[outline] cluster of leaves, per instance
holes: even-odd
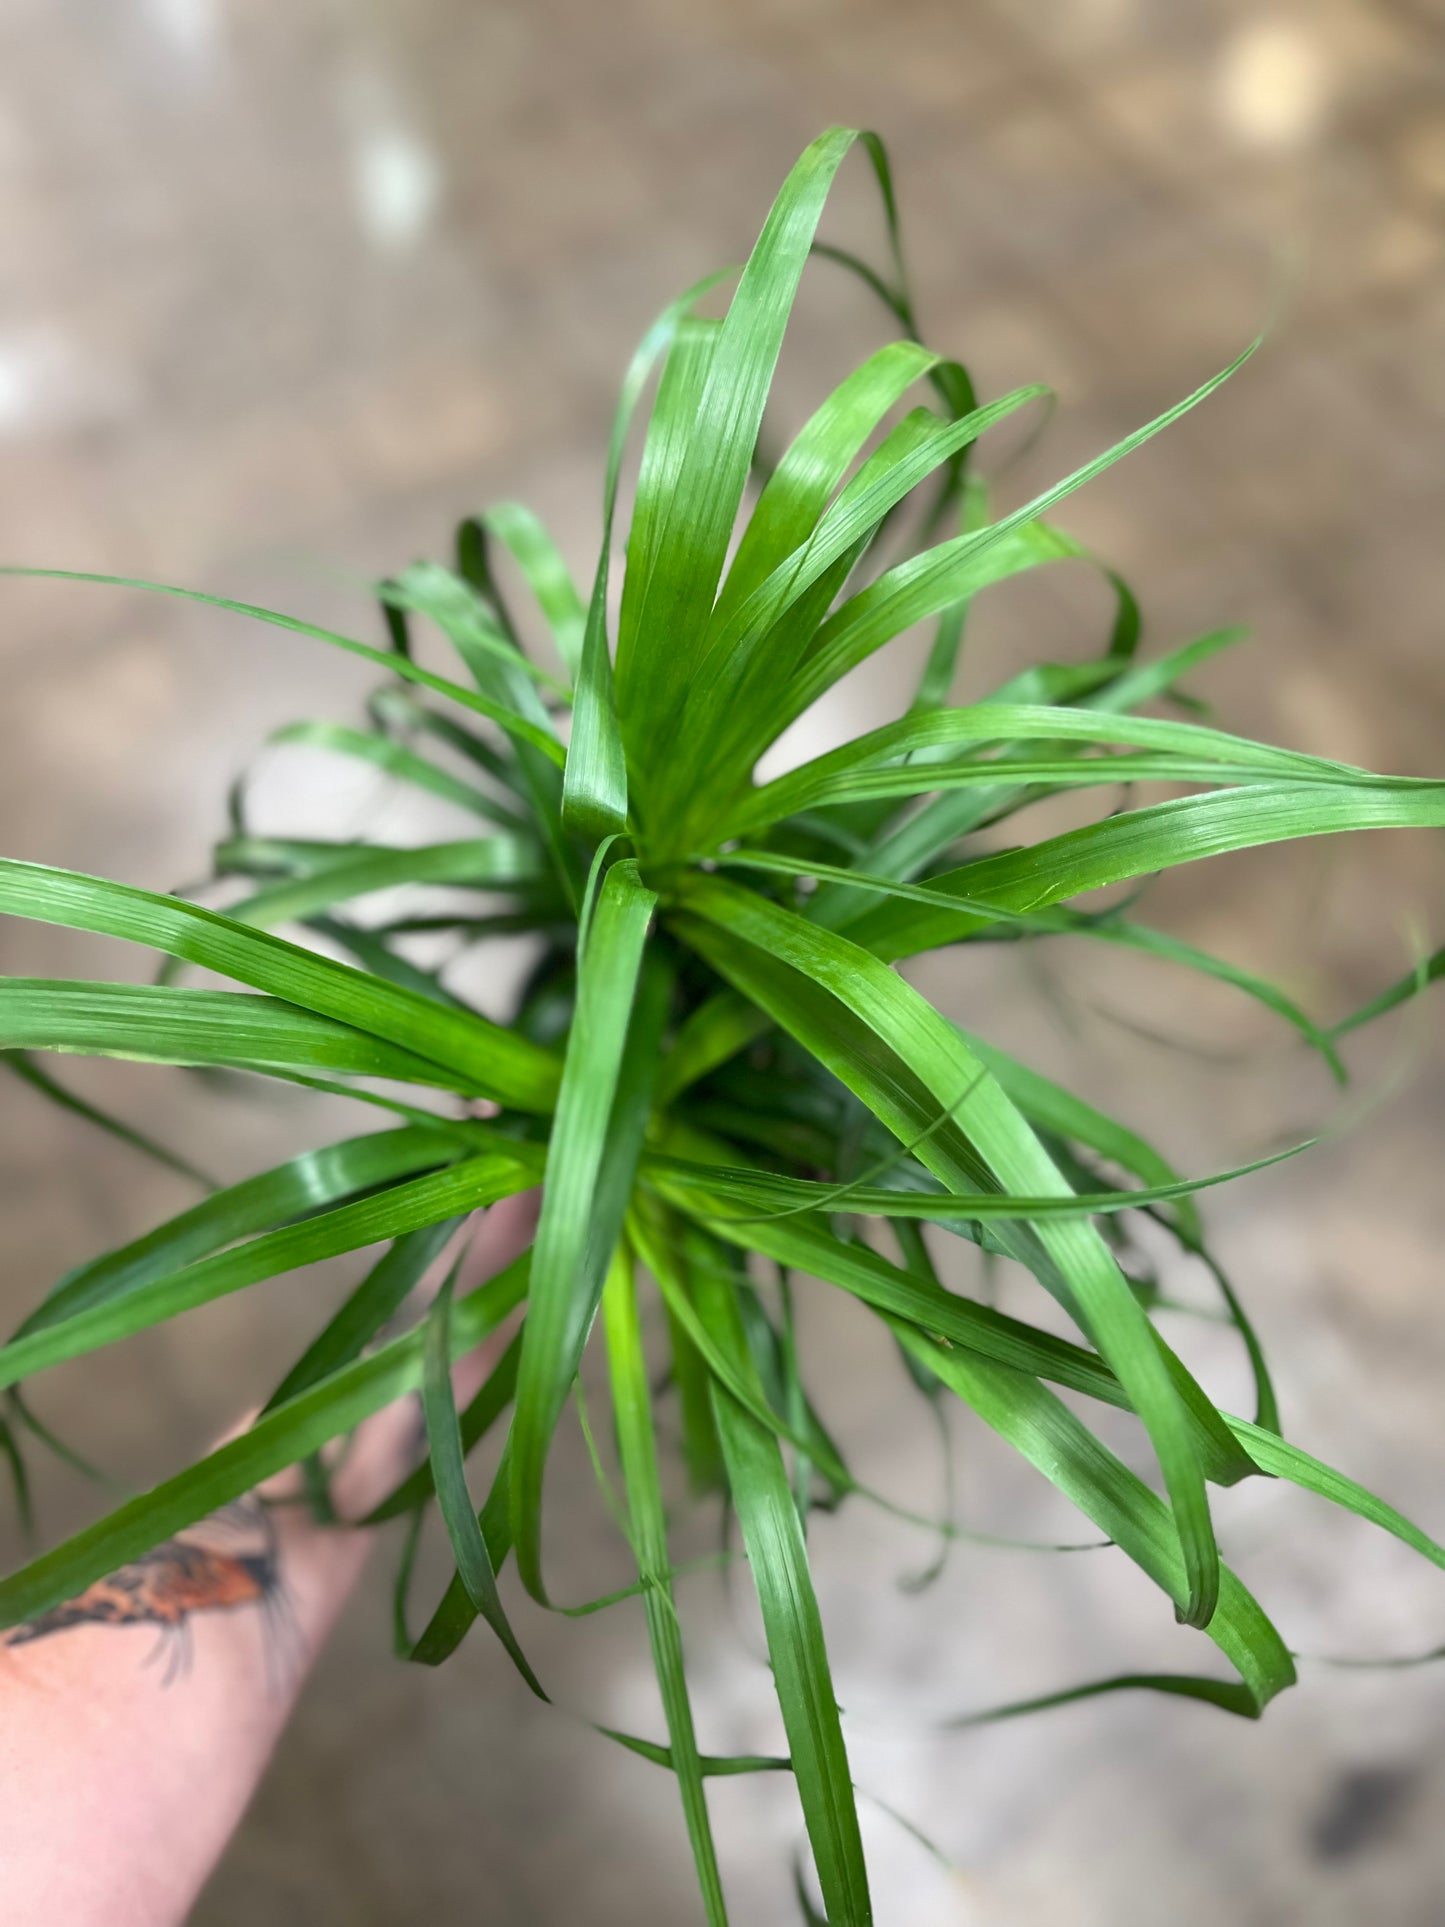
[[[859,1490],[809,1399],[785,1285],[793,1271],[824,1282],[875,1314],[923,1397],[962,1401],[1070,1499],[1218,1649],[1231,1675],[1121,1677],[1253,1716],[1295,1677],[1289,1649],[1217,1548],[1207,1487],[1265,1473],[1327,1496],[1445,1566],[1445,1552],[1382,1501],[1285,1441],[1259,1341],[1215,1268],[1255,1374],[1254,1419],[1223,1413],[1156,1329],[1128,1265],[1127,1214],[1145,1214],[1208,1260],[1192,1183],[1126,1127],[941,1015],[892,966],[940,945],[1078,934],[1220,978],[1267,1005],[1338,1069],[1334,1038],[1270,985],[1111,909],[1067,908],[1077,896],[1231,849],[1357,827],[1445,825],[1445,783],[1383,776],[1141,711],[1235,638],[1226,630],[1141,661],[1137,604],[1116,576],[1117,620],[1096,661],[1038,665],[965,707],[949,701],[969,600],[990,583],[1086,553],[1044,518],[1064,497],[1209,394],[1228,373],[1019,509],[994,521],[968,459],[982,433],[1044,394],[1032,387],[980,405],[964,370],[921,345],[901,261],[891,180],[877,140],[833,129],[807,149],[783,187],[721,319],[704,315],[714,276],[658,318],[629,368],[606,462],[602,553],[585,601],[536,519],[512,505],[461,526],[454,568],[419,564],[383,586],[384,649],[221,598],[197,598],[344,647],[387,671],[363,729],[309,723],[286,731],[467,808],[487,825],[479,838],[414,847],[256,837],[239,806],[214,868],[249,891],[221,914],[179,898],[30,864],[0,862],[0,912],[126,939],[245,989],[12,980],[0,983],[0,1042],[33,1079],[58,1087],[24,1052],[77,1052],[252,1072],[386,1106],[394,1121],[234,1185],[62,1280],[0,1350],[3,1387],[282,1272],[373,1246],[385,1249],[245,1433],[0,1584],[4,1620],[31,1616],[340,1435],[403,1392],[423,1393],[430,1456],[377,1513],[420,1521],[436,1501],[457,1569],[411,1656],[435,1664],[484,1618],[540,1695],[496,1583],[509,1555],[528,1594],[548,1604],[541,1521],[548,1452],[601,1311],[626,1514],[666,1718],[666,1740],[615,1736],[675,1774],[709,1922],[727,1918],[704,1789],[710,1773],[787,1767],[795,1777],[827,1919],[857,1927],[872,1918],[855,1798],[807,1555],[808,1504]],[[755,1586],[789,1749],[786,1761],[704,1755],[690,1710],[653,1412],[675,1401],[694,1489],[722,1493],[737,1522]],[[764,405],[801,272],[815,250],[859,272],[884,302],[897,333],[826,398],[769,472],[756,456]],[[842,677],[925,618],[937,628],[920,686],[902,717],[760,785],[759,757]],[[534,1246],[492,1281],[389,1338],[398,1308],[474,1212],[541,1185]],[[469,944],[530,932],[536,957],[510,1024],[488,1021],[416,959],[415,934],[440,927]],[[936,1226],[1022,1267],[1075,1323],[1074,1343],[942,1285],[927,1240]],[[891,259],[882,273],[814,240],[835,170],[860,142],[882,187]],[[1114,811],[1080,828],[980,854],[975,836],[1064,790],[1170,785],[1169,799]],[[613,519],[631,418],[659,367],[635,492],[613,651],[609,582]],[[493,569],[499,544],[536,597],[564,674],[529,658]],[[1090,1400],[1136,1415],[1160,1475],[1156,1493],[1078,1416]],[[510,1320],[516,1327],[480,1393],[458,1414],[449,1363]],[[375,891],[452,885],[437,915],[353,915]],[[498,1425],[506,1443],[481,1510],[467,1489],[465,1455]],[[456,681],[421,666],[411,647],[416,616],[433,621],[460,661]],[[645,1364],[640,1294],[669,1350],[664,1381]],[[1360,1015],[1397,1003],[1434,972],[1423,969]]]

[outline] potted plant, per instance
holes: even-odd
[[[1076,664],[1043,662],[961,705],[951,695],[969,601],[990,585],[1067,558],[1102,567],[1049,518],[1073,491],[1202,401],[1246,359],[1020,508],[995,517],[970,462],[984,434],[1046,394],[1040,387],[981,403],[964,368],[922,345],[903,267],[892,181],[876,137],[829,130],[790,173],[721,314],[721,275],[693,287],[653,323],[627,372],[604,469],[601,554],[584,598],[539,523],[513,505],[460,525],[453,565],[416,564],[380,585],[386,639],[379,647],[214,595],[194,599],[346,649],[383,673],[364,727],[311,733],[485,818],[481,836],[415,847],[253,836],[239,802],[214,867],[240,891],[224,910],[39,865],[0,863],[0,911],[147,945],[169,962],[155,985],[0,982],[0,1046],[217,1067],[345,1093],[373,1123],[330,1151],[321,1196],[298,1162],[228,1190],[61,1282],[0,1349],[3,1387],[294,1267],[380,1245],[384,1251],[244,1433],[3,1581],[4,1623],[27,1621],[330,1442],[408,1391],[424,1394],[428,1458],[373,1514],[421,1522],[439,1513],[457,1568],[409,1655],[436,1664],[483,1618],[539,1693],[498,1584],[507,1562],[533,1600],[549,1602],[541,1529],[548,1452],[590,1342],[603,1346],[623,1510],[666,1717],[666,1733],[610,1736],[674,1774],[708,1921],[727,1918],[705,1794],[709,1774],[786,1769],[795,1779],[826,1918],[858,1927],[872,1916],[848,1760],[808,1558],[808,1510],[860,1492],[809,1398],[810,1362],[791,1321],[790,1274],[818,1279],[874,1314],[903,1399],[960,1400],[1066,1495],[1216,1650],[1221,1670],[1096,1682],[1183,1694],[1251,1718],[1295,1678],[1291,1654],[1261,1605],[1219,1557],[1207,1489],[1263,1474],[1326,1496],[1445,1565],[1445,1551],[1380,1499],[1286,1441],[1261,1344],[1228,1280],[1213,1269],[1254,1378],[1253,1415],[1223,1413],[1153,1324],[1129,1229],[1145,1214],[1184,1252],[1210,1258],[1195,1194],[1235,1172],[1186,1179],[1132,1131],[933,1009],[898,966],[950,944],[1079,937],[1153,951],[1262,1000],[1338,1070],[1337,1041],[1273,987],[1143,925],[1134,901],[1092,893],[1228,850],[1353,828],[1445,826],[1445,782],[1384,776],[1226,734],[1181,715],[1183,680],[1235,637],[1222,630],[1146,660],[1132,592],[1109,571],[1118,613],[1103,653]],[[786,1759],[715,1758],[691,1715],[654,1410],[675,1410],[692,1491],[729,1509],[755,1586],[789,1750]],[[775,464],[761,461],[758,437],[781,340],[835,172],[856,145],[880,186],[890,252],[883,268],[827,248],[879,296],[891,337],[821,403]],[[759,759],[851,670],[925,620],[934,641],[900,716],[762,782]],[[472,1213],[541,1186],[534,1243],[494,1279],[392,1336],[407,1291]],[[409,952],[409,937],[438,922],[471,942],[528,932],[535,955],[508,1024],[482,1017]],[[934,1257],[944,1235],[1019,1267],[1074,1323],[1069,1341],[941,1283]],[[617,608],[609,592],[624,449],[654,371]],[[551,633],[556,669],[530,656],[492,564],[507,549]],[[1158,1481],[1142,1479],[1090,1427],[1095,1406],[1134,1414]],[[504,1327],[512,1332],[475,1399],[457,1412],[450,1361]],[[1067,791],[1114,804],[1064,833],[1033,836],[1029,808]],[[453,885],[437,916],[356,912],[376,891]],[[490,1430],[506,1441],[480,1510],[463,1459]],[[445,673],[413,652],[413,618],[428,618],[451,647]],[[1432,974],[1422,967],[1359,1015],[1404,1001]],[[235,992],[171,981],[183,964],[221,975]]]

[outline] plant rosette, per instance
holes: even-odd
[[[793,1327],[790,1277],[816,1279],[874,1315],[902,1397],[964,1405],[1052,1482],[1216,1651],[1217,1672],[1117,1675],[1028,1705],[1133,1688],[1187,1696],[1252,1719],[1296,1676],[1286,1641],[1217,1548],[1209,1489],[1259,1475],[1289,1481],[1369,1520],[1439,1566],[1445,1551],[1384,1501],[1287,1441],[1260,1339],[1207,1245],[1196,1194],[1240,1172],[1188,1179],[1134,1131],[934,1009],[896,967],[934,949],[987,941],[1112,943],[1214,979],[1261,1003],[1342,1079],[1339,1040],[1432,979],[1434,958],[1340,1025],[1321,1027],[1277,987],[1139,920],[1138,887],[1163,869],[1274,841],[1367,828],[1445,826],[1445,782],[1380,775],[1204,727],[1180,684],[1239,635],[1225,628],[1148,657],[1130,587],[1050,519],[1071,493],[1206,399],[1252,353],[1023,506],[995,515],[976,455],[987,432],[1046,398],[1035,385],[990,401],[918,336],[885,151],[874,136],[834,128],[810,145],[786,180],[744,268],[693,287],[653,322],[626,374],[603,473],[601,551],[586,595],[533,515],[509,504],[460,525],[453,565],[415,564],[379,586],[384,638],[376,645],[223,597],[163,589],[345,649],[383,673],[359,726],[307,721],[282,732],[469,811],[476,835],[418,846],[254,835],[240,785],[213,863],[226,908],[28,863],[0,862],[0,911],[147,946],[166,961],[154,984],[0,981],[0,1041],[11,1067],[158,1157],[172,1154],[72,1096],[30,1053],[82,1053],[244,1073],[345,1094],[359,1104],[357,1134],[227,1188],[61,1280],[0,1349],[4,1388],[283,1272],[379,1246],[381,1253],[245,1433],[15,1572],[0,1588],[4,1624],[39,1615],[414,1391],[424,1394],[428,1459],[373,1515],[411,1517],[440,1516],[456,1571],[408,1655],[437,1664],[483,1619],[539,1694],[498,1581],[550,1603],[541,1542],[548,1453],[590,1344],[601,1351],[614,1424],[589,1435],[638,1573],[627,1598],[646,1615],[666,1732],[609,1736],[674,1775],[708,1922],[727,1919],[705,1785],[716,1774],[787,1770],[794,1780],[825,1918],[855,1927],[873,1918],[851,1771],[807,1550],[812,1507],[879,1500],[856,1480],[810,1393],[825,1368]],[[767,1760],[713,1755],[691,1712],[656,1414],[666,1406],[694,1497],[728,1509],[756,1591],[788,1754]],[[1101,570],[1116,611],[1101,651],[954,701],[972,599],[1015,576],[1060,564]],[[774,463],[760,457],[760,429],[795,292],[812,253],[873,289],[890,337],[822,401]],[[1154,1325],[1133,1237],[1144,1218],[1211,1270],[1254,1377],[1253,1416],[1226,1413]],[[903,715],[761,783],[759,759],[849,673],[926,621],[934,637]],[[495,1279],[396,1333],[397,1307],[475,1213],[541,1184],[533,1244]],[[531,937],[531,967],[505,1024],[473,1009],[434,962],[439,931],[455,955],[504,933]],[[940,1279],[934,1240],[946,1233],[1007,1264],[1073,1322],[1069,1340]],[[855,146],[881,188],[887,251],[880,267],[816,240],[834,174]],[[1088,1423],[1098,1406],[1135,1415],[1159,1488],[1133,1472]],[[515,1334],[460,1415],[449,1362],[510,1322]],[[624,454],[645,412],[618,605],[610,581]],[[1030,837],[1033,805],[1078,790],[1103,805],[1081,828]],[[464,1459],[490,1433],[505,1441],[483,1504],[469,1491]],[[497,574],[499,556],[536,606],[521,623]],[[195,988],[177,980],[190,964],[238,988]]]

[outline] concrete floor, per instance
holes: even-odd
[[[369,621],[347,583],[441,546],[459,513],[506,495],[539,508],[582,574],[595,542],[600,450],[624,357],[654,311],[701,272],[744,251],[788,162],[828,119],[863,120],[892,142],[929,338],[969,361],[985,393],[1042,376],[1060,390],[1051,433],[999,482],[1012,501],[1187,390],[1274,315],[1267,352],[1207,408],[1071,504],[1065,521],[1132,576],[1158,647],[1232,620],[1257,638],[1197,679],[1228,724],[1369,765],[1441,771],[1445,348],[1445,13],[1436,0],[1249,5],[1212,0],[833,0],[408,1],[10,0],[0,16],[0,532],[4,559],[153,574],[339,621]],[[920,1599],[890,1585],[922,1552],[904,1530],[850,1513],[817,1529],[817,1556],[859,1783],[925,1827],[955,1865],[945,1873],[874,1805],[865,1814],[882,1923],[1434,1927],[1445,1915],[1445,1673],[1306,1673],[1258,1729],[1188,1706],[1119,1699],[969,1736],[931,1731],[947,1713],[1187,1650],[1119,1561],[962,1550]],[[382,1571],[320,1667],[271,1778],[196,1918],[201,1927],[690,1921],[687,1853],[668,1781],[531,1703],[480,1639],[436,1678],[389,1661]],[[318,648],[183,607],[76,587],[6,582],[0,810],[5,851],[166,887],[201,871],[228,775],[282,719],[353,711],[365,679]],[[1445,1067],[1438,1003],[1357,1053],[1377,1107],[1304,1160],[1215,1198],[1209,1216],[1276,1357],[1289,1430],[1445,1532],[1445,1317],[1439,1303]],[[1222,1166],[1336,1112],[1330,1092],[1252,1008],[1072,954],[1027,979],[1004,957],[932,961],[920,978],[953,1009],[1158,1134],[1186,1169]],[[1157,921],[1282,979],[1328,1016],[1397,974],[1417,928],[1442,941],[1440,842],[1417,834],[1272,851],[1194,869],[1158,891]],[[158,1475],[264,1390],[331,1286],[306,1282],[236,1301],[47,1386],[43,1409],[135,1480]],[[1441,1638],[1445,1582],[1367,1532],[1262,1486],[1221,1504],[1227,1541],[1301,1650],[1409,1652]],[[0,1087],[6,1319],[68,1265],[180,1206],[182,1190],[9,1085]],[[76,1077],[237,1174],[319,1138],[332,1121],[307,1108],[205,1097],[177,1076],[109,1066]],[[833,1389],[823,1403],[873,1483],[915,1491],[936,1474],[865,1329],[821,1295],[806,1311]],[[527,1627],[536,1660],[568,1707],[639,1727],[652,1719],[641,1627],[623,1614]],[[714,1800],[737,1920],[767,1927],[796,1918],[783,1875],[798,1819],[776,1787],[730,1782]],[[710,1579],[690,1592],[703,1731],[718,1749],[772,1744],[766,1678]],[[967,687],[987,683],[1021,650],[1081,655],[1104,616],[1093,584],[1063,572],[981,611]],[[867,303],[820,269],[780,377],[794,417],[873,340]],[[969,1522],[1033,1534],[1070,1528],[1036,1482],[959,1428]],[[555,1474],[559,1552],[580,1596],[617,1570],[579,1454],[567,1444]],[[23,925],[2,933],[6,971],[86,974],[94,948]],[[287,808],[368,808],[299,761],[273,771]],[[861,166],[841,187],[832,231],[867,241],[877,225]],[[94,1502],[58,1479],[44,1493],[57,1531]],[[860,715],[893,698],[884,669],[853,694]]]

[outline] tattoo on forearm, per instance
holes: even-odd
[[[146,1663],[166,1655],[165,1685],[189,1664],[191,1649],[190,1621],[195,1614],[257,1606],[265,1617],[265,1630],[292,1631],[289,1609],[281,1579],[275,1526],[268,1507],[254,1497],[233,1503],[91,1585],[78,1596],[0,1634],[0,1645],[17,1646],[85,1625],[156,1627],[160,1639]]]

